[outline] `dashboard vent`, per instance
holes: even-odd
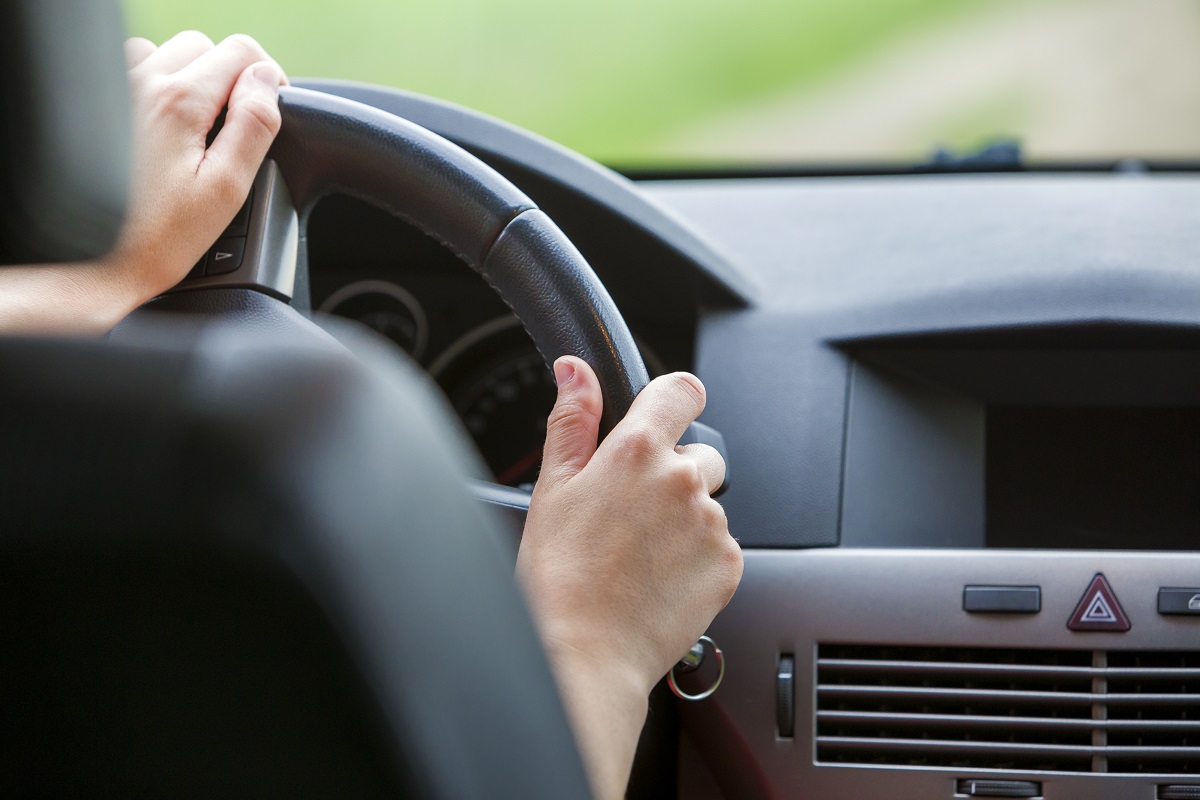
[[[1181,774],[1200,774],[1200,652],[1034,650],[987,648],[916,647],[823,644],[818,647],[816,686],[817,762],[1026,771]]]

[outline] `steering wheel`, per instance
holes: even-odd
[[[600,434],[607,434],[626,413],[649,378],[634,339],[610,295],[578,250],[530,198],[488,165],[435,133],[371,106],[313,90],[284,86],[279,94],[283,126],[267,158],[277,166],[283,186],[260,173],[249,205],[240,216],[242,228],[226,233],[245,237],[222,239],[230,247],[208,254],[208,275],[194,273],[179,289],[256,288],[290,300],[290,263],[288,226],[292,207],[299,221],[298,250],[295,254],[299,283],[306,279],[306,222],[319,200],[333,193],[347,194],[384,209],[435,239],[484,277],[522,323],[548,365],[564,354],[579,356],[595,369],[605,398]],[[159,306],[189,310],[188,292],[178,292]],[[227,301],[209,300],[200,306],[206,312],[232,313]]]
[[[287,276],[271,243],[294,242],[300,281],[304,279],[307,219],[318,201],[332,193],[348,194],[388,210],[436,239],[483,276],[520,319],[548,364],[563,354],[584,358],[596,371],[604,396],[601,435],[613,429],[649,378],[632,335],[608,293],[580,253],[549,218],[526,195],[486,164],[438,135],[373,107],[312,90],[284,87],[279,94],[283,126],[270,154],[283,181],[256,182],[236,271],[211,270],[153,304],[156,308],[240,320],[318,338],[326,334],[280,299],[288,287],[258,285],[260,276]],[[542,655],[514,648],[488,654],[484,668],[527,678],[508,689],[513,699],[535,697],[539,701],[507,712],[520,717],[530,707],[558,707],[553,684],[535,678],[546,671],[519,667]],[[561,714],[552,719],[530,721],[539,731],[536,753],[523,752],[519,736],[504,736],[510,764],[579,764]],[[587,796],[579,769],[547,790],[546,797]],[[508,783],[514,776],[496,776],[496,787],[508,786],[526,798],[542,797],[536,785]],[[469,718],[477,712],[482,726],[496,723],[486,718],[490,708],[459,708],[453,718]],[[447,705],[479,701],[477,692],[437,699]],[[433,783],[452,760],[435,756]],[[406,735],[416,742],[430,734],[413,723]],[[557,740],[558,752],[544,752],[547,740]],[[456,785],[448,775],[442,786]]]

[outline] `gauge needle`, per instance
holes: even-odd
[[[501,484],[508,484],[539,463],[542,457],[542,448],[539,447],[524,456],[511,466],[497,476],[497,482]]]

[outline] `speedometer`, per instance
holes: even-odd
[[[556,387],[541,355],[527,346],[501,354],[463,383],[453,399],[455,408],[483,454],[498,482],[512,486],[531,484],[536,480],[540,466],[547,418],[556,398]]]
[[[323,313],[336,314],[359,322],[390,339],[415,359],[422,357],[428,338],[428,325],[426,313],[420,304],[410,292],[391,282],[379,280],[364,280],[342,287],[329,296],[317,310]]]

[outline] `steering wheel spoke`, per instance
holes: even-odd
[[[260,168],[245,206],[184,281],[171,292],[181,292],[197,289],[230,288],[254,289],[286,302],[295,298],[299,245],[300,221],[285,181],[277,163],[269,159]]]

